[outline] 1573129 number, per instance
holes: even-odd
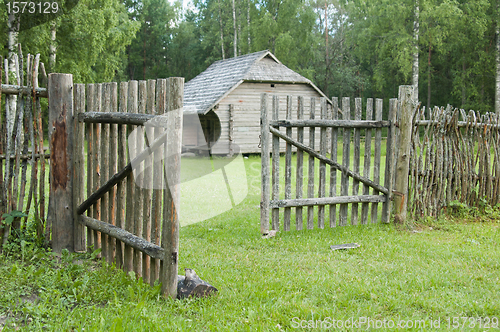
[[[7,14],[22,14],[26,13],[33,14],[56,14],[59,10],[59,6],[57,2],[20,2],[15,1],[11,2],[6,2],[7,10]]]

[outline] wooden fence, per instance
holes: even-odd
[[[183,92],[184,78],[122,82],[118,90],[118,83],[90,84],[73,84],[71,74],[50,74],[46,79],[48,89],[38,87],[38,68],[44,66],[39,64],[39,56],[33,57],[29,55],[26,67],[27,76],[23,77],[23,70],[18,70],[18,85],[1,84],[1,96],[16,96],[16,117],[13,126],[9,128],[6,119],[13,110],[10,101],[4,102],[5,107],[0,113],[0,218],[6,213],[21,211],[27,214],[34,209],[34,219],[39,222],[39,234],[44,234],[55,252],[101,249],[101,255],[108,263],[115,263],[126,271],[132,271],[149,283],[161,282],[163,294],[176,298],[178,277],[177,273],[179,226],[178,220]],[[138,155],[129,162],[127,145],[134,144],[126,135],[160,115],[167,127],[148,128],[153,138],[144,152],[139,145]],[[50,188],[48,207],[45,192],[47,176],[45,170],[48,157],[50,157]],[[43,126],[42,105],[41,98],[48,98],[48,125]],[[4,244],[12,230],[8,226],[0,229],[0,238]],[[139,187],[134,177],[132,163],[139,167],[142,181]],[[50,156],[46,154],[43,131],[47,127]],[[11,227],[19,229],[27,226],[17,217]],[[18,68],[24,68],[22,59]]]
[[[449,106],[438,108],[417,110],[414,114],[414,124],[412,134],[410,182],[410,192],[411,196],[409,210],[415,217],[428,216],[437,216],[453,201],[458,201],[471,206],[477,206],[481,204],[497,204],[500,200],[500,116],[490,113],[481,115],[477,112],[460,110]]]
[[[118,91],[117,83],[74,85],[74,119],[73,160],[67,160],[74,165],[73,196],[75,226],[74,231],[74,249],[79,250],[89,247],[102,248],[102,258],[123,268],[126,272],[133,271],[146,282],[152,285],[157,281],[162,282],[162,293],[175,298],[177,293],[177,273],[179,226],[178,220],[182,118],[183,78],[171,78],[158,80],[122,82]],[[127,144],[129,148],[129,160],[132,146],[144,141],[144,137],[130,138],[137,125],[142,125],[160,115],[166,120],[166,128],[150,128],[155,139],[149,142],[149,149],[142,151],[141,146],[136,146],[141,152],[127,164]],[[134,176],[132,164],[140,168],[142,180],[139,187]],[[83,200],[84,188],[84,168],[86,172],[87,199]],[[87,141],[87,154],[85,159],[83,143]],[[165,170],[167,179],[175,181],[167,183],[163,177]],[[87,237],[83,231],[83,226],[87,226]],[[127,141],[127,124],[129,137]],[[166,187],[168,189],[152,189]]]
[[[353,110],[349,98],[342,98],[342,109],[338,105],[338,98],[332,98],[333,106],[332,114],[327,113],[326,99],[320,99],[321,113],[318,120],[314,111],[310,112],[310,119],[303,119],[304,109],[303,98],[299,97],[295,101],[292,96],[287,96],[286,120],[279,120],[279,101],[277,96],[273,96],[270,104],[267,93],[261,96],[262,177],[261,212],[261,233],[266,234],[269,230],[269,218],[273,230],[280,230],[280,219],[283,220],[283,228],[286,232],[291,229],[292,212],[295,212],[295,230],[302,230],[304,222],[303,208],[307,206],[306,229],[313,229],[317,220],[317,228],[331,227],[372,223],[379,221],[389,222],[393,212],[395,218],[405,219],[406,215],[411,126],[411,117],[415,106],[414,95],[415,91],[413,86],[401,86],[399,90],[399,98],[390,100],[387,120],[383,120],[383,100],[366,99],[365,119],[362,118],[362,99],[356,97]],[[284,140],[286,144],[284,176],[281,175],[279,141]],[[295,119],[292,113],[292,102],[298,102],[298,111]],[[309,142],[304,142],[304,128],[309,128]],[[315,137],[319,132],[320,138],[319,146],[315,146]],[[384,145],[386,151],[385,164],[381,156]],[[304,153],[308,154],[307,169],[304,164]],[[297,149],[295,160],[292,156],[292,146]],[[314,97],[310,104],[313,110],[317,101]],[[387,132],[386,140],[382,138],[383,127]],[[280,218],[280,209],[283,209],[283,219]],[[329,192],[325,191],[329,182]],[[390,208],[394,201],[394,211]],[[303,187],[306,180],[307,190]],[[319,168],[314,167],[317,161]],[[267,119],[271,113],[271,120]]]
[[[9,73],[7,60],[2,64],[0,60],[0,92],[0,114],[0,226],[4,215],[13,213],[17,211],[32,216],[36,223],[36,232],[39,237],[45,236],[46,240],[50,240],[51,225],[46,223],[45,217],[48,201],[46,197],[47,173],[45,172],[48,155],[44,146],[44,128],[42,99],[47,97],[47,90],[39,87],[39,71],[44,81],[47,81],[43,63],[40,62],[40,55],[35,56],[28,54],[25,62],[20,48],[18,55],[13,56],[17,65],[14,73]],[[0,253],[3,245],[7,242],[12,226],[17,232],[26,226],[27,217],[21,218],[17,216],[12,224],[0,229]],[[9,121],[12,117],[14,121]]]

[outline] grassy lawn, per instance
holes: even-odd
[[[446,331],[458,323],[453,317],[482,318],[483,329],[476,320],[475,330],[487,330],[484,324],[490,319],[490,327],[500,319],[500,208],[491,208],[487,217],[478,218],[425,220],[417,224],[351,226],[320,230],[281,232],[269,239],[260,238],[260,192],[253,187],[260,188],[260,159],[255,156],[245,160],[249,190],[247,198],[235,208],[209,220],[180,228],[180,273],[185,268],[193,268],[199,276],[219,289],[218,295],[206,299],[170,300],[161,298],[158,287],[152,288],[114,268],[85,255],[81,257],[65,255],[60,259],[36,249],[25,248],[16,254],[0,256],[0,331],[21,330],[95,331],[286,331],[301,327],[321,327],[329,331],[334,320],[339,324],[359,324],[354,330],[372,330],[385,319],[387,324],[400,322],[413,328],[408,330],[429,330],[431,322],[440,322],[440,330]],[[357,249],[332,251],[329,245],[356,242],[362,245]],[[459,319],[459,330],[471,330],[472,322]]]

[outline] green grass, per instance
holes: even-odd
[[[375,320],[424,320],[427,327],[412,330],[429,330],[430,321],[441,320],[440,330],[449,330],[448,318],[453,325],[453,317],[500,318],[500,208],[490,208],[488,217],[475,222],[463,208],[460,212],[467,219],[428,219],[419,223],[403,225],[383,224],[329,228],[322,230],[281,232],[269,240],[260,237],[260,191],[250,189],[247,198],[234,209],[209,220],[181,228],[180,237],[180,273],[185,268],[194,268],[199,276],[219,289],[218,295],[205,299],[171,300],[161,298],[158,287],[152,288],[114,268],[88,257],[70,257],[66,255],[61,259],[27,247],[16,254],[0,256],[0,324],[5,324],[3,331],[15,330],[102,331],[288,331],[300,324],[306,325],[318,320],[327,324],[335,320],[359,319],[365,317]],[[245,160],[248,183],[258,184],[260,159],[255,156]],[[362,247],[345,251],[330,251],[329,245],[356,242]],[[466,324],[461,330],[470,330]],[[355,330],[366,330],[365,326]]]

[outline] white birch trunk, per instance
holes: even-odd
[[[19,24],[19,18],[12,14],[8,16],[8,60],[5,67],[8,71],[6,71],[6,84],[19,84],[20,82],[9,81],[9,73],[13,73],[16,74],[17,70],[17,65],[16,67],[17,59],[18,38]],[[17,95],[11,95],[7,96],[8,104],[6,117],[7,123],[7,128],[8,138],[12,137],[12,132],[15,120],[17,105]]]
[[[416,86],[416,100],[419,100],[418,93],[419,66],[419,49],[418,45],[419,33],[419,0],[415,0],[415,14],[413,34],[414,34],[414,51],[413,55],[412,76],[412,85]]]
[[[53,20],[50,27],[51,31],[50,36],[51,36],[51,40],[49,46],[49,69],[51,73],[55,71],[56,59],[57,46],[56,45],[56,35],[57,29],[55,20]]]
[[[236,17],[236,13],[235,0],[232,0],[233,21],[234,39],[233,45],[234,49],[234,57],[237,57],[237,34]]]
[[[224,61],[225,57],[224,45],[223,32],[222,15],[221,3],[220,0],[218,1],[219,5],[219,18],[220,28],[221,46],[222,58]]]
[[[250,26],[250,0],[248,0],[247,5],[248,3],[247,10],[247,16],[248,34],[247,36],[248,40],[248,52],[246,53],[251,53],[251,43]]]

